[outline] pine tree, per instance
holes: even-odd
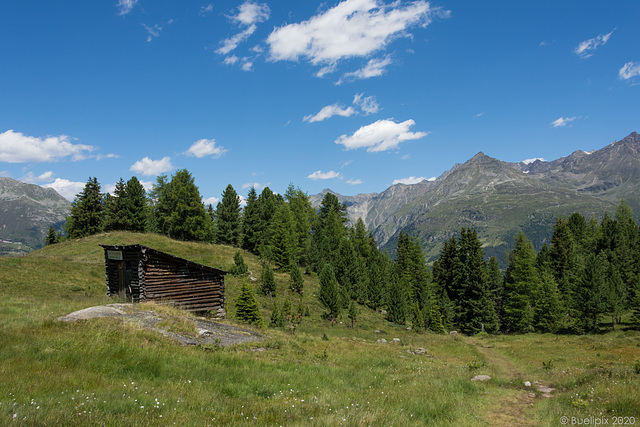
[[[295,243],[293,239],[293,232],[290,209],[288,204],[282,202],[278,207],[276,212],[272,220],[271,253],[273,262],[277,269],[287,270],[293,265],[295,250]]]
[[[319,279],[320,283],[319,300],[323,307],[327,310],[326,317],[333,322],[340,313],[341,305],[339,289],[337,280],[336,280],[333,268],[330,264],[325,264],[320,273]]]
[[[504,280],[499,264],[495,256],[492,256],[489,261],[488,268],[488,276],[489,290],[496,309],[499,319],[502,319],[503,314]]]
[[[240,199],[230,183],[222,193],[222,197],[216,208],[217,228],[217,242],[223,244],[234,246],[239,246],[240,240]]]
[[[242,238],[241,247],[246,250],[255,255],[258,255],[258,247],[261,230],[260,215],[259,208],[257,202],[257,194],[255,188],[251,187],[249,191],[243,212],[242,229]]]
[[[105,218],[104,223],[104,231],[119,230],[128,230],[130,227],[130,221],[126,207],[126,195],[125,197],[126,185],[124,181],[121,177],[116,184],[113,196],[108,194],[105,196],[104,203],[104,214]]]
[[[147,209],[148,203],[145,190],[143,186],[137,178],[133,175],[126,184],[124,193],[126,214],[128,221],[128,231],[144,233],[147,228],[147,221],[148,211]]]
[[[246,264],[242,255],[241,251],[237,251],[234,255],[234,265],[231,270],[232,275],[241,276],[248,274],[248,268]]]
[[[291,300],[287,297],[284,301],[282,306],[281,313],[281,314],[284,318],[286,322],[290,322],[292,319],[292,307]]]
[[[388,261],[385,255],[377,251],[376,251],[370,260],[367,271],[367,297],[369,306],[374,309],[377,309],[383,306],[385,298],[386,268]]]
[[[517,235],[515,247],[509,256],[509,264],[506,271],[505,286],[505,296],[503,326],[506,331],[524,333],[533,331],[534,317],[534,304],[537,299],[540,286],[538,272],[536,268],[536,254],[532,243],[522,231]]]
[[[274,274],[272,269],[270,265],[266,263],[263,268],[261,276],[261,280],[262,284],[261,289],[261,293],[264,295],[268,295],[275,298],[276,294],[276,283]]]
[[[404,325],[406,321],[407,309],[408,304],[407,303],[406,290],[408,286],[404,277],[396,274],[389,284],[387,304],[387,320],[397,324]]]
[[[608,263],[605,278],[605,287],[604,291],[605,295],[605,311],[611,316],[612,329],[615,330],[615,324],[621,322],[622,313],[625,308],[627,301],[627,287],[623,281],[614,263]]]
[[[631,316],[631,323],[637,327],[635,328],[640,328],[640,274],[638,274],[636,278],[633,291],[630,296],[630,308],[632,313]]]
[[[290,280],[289,285],[291,290],[303,296],[304,290],[304,281],[302,275],[298,266],[294,263],[290,268]]]
[[[100,185],[95,177],[89,179],[81,193],[77,195],[71,206],[70,215],[67,219],[66,225],[67,237],[71,239],[79,238],[95,234],[103,230],[103,197],[100,191]]]
[[[263,319],[259,309],[258,303],[251,287],[248,283],[243,281],[241,288],[240,295],[235,299],[236,317],[241,320],[257,326],[263,326]]]
[[[498,319],[490,292],[487,276],[487,267],[484,261],[484,252],[475,230],[462,228],[460,236],[458,254],[458,264],[461,269],[455,285],[459,298],[456,302],[456,320],[460,330],[466,333],[473,334],[480,332],[483,325],[486,332],[492,333],[498,330]]]
[[[558,289],[554,278],[550,270],[546,270],[541,275],[539,296],[535,304],[535,312],[534,327],[536,331],[541,332],[555,333],[559,330],[562,324],[562,316],[563,312],[560,305],[560,299]]]
[[[257,200],[257,204],[259,213],[260,221],[259,229],[258,250],[259,255],[264,259],[271,261],[271,241],[273,233],[273,224],[272,220],[277,210],[279,203],[278,197],[271,191],[269,187],[265,187],[262,191]]]
[[[354,324],[356,321],[358,316],[358,312],[356,303],[354,301],[350,301],[350,303],[348,309],[348,317],[351,321],[351,328],[354,328]]]
[[[291,213],[294,248],[294,256],[300,265],[305,266],[309,265],[309,256],[308,252],[310,236],[310,231],[313,218],[315,214],[308,197],[306,193],[290,184],[285,193],[285,199],[289,205]]]
[[[57,238],[57,236],[55,230],[53,226],[50,226],[48,230],[47,236],[45,242],[46,245],[51,245],[57,243],[58,243]]]
[[[574,298],[574,307],[578,314],[576,317],[576,332],[593,332],[597,330],[597,322],[598,316],[605,310],[605,290],[606,286],[603,265],[606,265],[606,260],[602,255],[588,254],[585,263],[585,267],[581,276],[577,283],[577,287],[576,291],[580,298]]]

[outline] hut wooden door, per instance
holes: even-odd
[[[118,295],[122,297],[126,296],[126,291],[128,287],[127,284],[127,274],[126,263],[123,261],[117,261],[118,284]]]

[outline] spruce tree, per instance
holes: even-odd
[[[79,238],[95,234],[103,230],[103,197],[100,191],[100,185],[95,177],[88,179],[82,192],[77,195],[71,206],[70,215],[67,219],[66,225],[67,237],[71,239]]]
[[[234,265],[230,272],[234,275],[239,276],[243,276],[248,274],[248,268],[245,262],[241,251],[237,251],[234,255]]]
[[[404,325],[406,321],[407,309],[408,306],[407,301],[406,290],[408,286],[405,277],[395,274],[393,279],[390,281],[387,294],[387,320],[397,324]]]
[[[265,263],[262,271],[261,278],[261,284],[262,282],[261,291],[262,295],[268,295],[275,298],[276,294],[276,284],[275,277],[273,271],[271,267],[268,263]]]
[[[271,252],[272,260],[276,268],[287,271],[294,261],[295,249],[295,243],[293,239],[293,231],[290,208],[288,204],[282,202],[278,207],[276,212],[272,220]]]
[[[243,281],[241,286],[240,295],[235,299],[236,317],[241,320],[257,326],[263,326],[263,319],[259,309],[258,303],[251,287],[247,282]]]
[[[48,231],[45,242],[46,245],[51,245],[57,243],[58,243],[56,234],[55,230],[53,226],[50,226],[48,230]]]
[[[536,267],[536,254],[532,243],[522,231],[517,235],[515,247],[509,256],[509,264],[506,271],[505,286],[505,295],[503,327],[508,332],[524,333],[533,331],[534,317],[534,305],[537,300],[540,285],[538,273]]]
[[[358,311],[356,303],[354,301],[350,301],[348,309],[348,317],[351,321],[351,323],[350,327],[353,328],[358,316]]]
[[[540,288],[537,301],[535,303],[534,329],[538,332],[554,333],[558,331],[562,324],[562,320],[563,310],[561,309],[559,293],[555,280],[550,270],[546,270],[541,274],[540,283]]]
[[[130,226],[130,221],[126,207],[126,198],[125,194],[126,190],[126,185],[123,179],[120,178],[115,187],[113,195],[107,194],[104,200],[104,214],[105,218],[104,223],[104,231],[119,230],[128,230]]]
[[[222,193],[222,197],[216,208],[217,230],[217,243],[235,246],[239,246],[240,240],[240,199],[230,183]]]
[[[299,295],[303,295],[304,291],[304,281],[301,273],[299,268],[296,263],[292,263],[294,264],[290,268],[290,280],[289,285],[291,290],[299,294]]]
[[[329,319],[333,322],[340,313],[341,307],[341,302],[339,289],[333,268],[330,264],[325,264],[325,265],[320,272],[319,279],[320,283],[319,300],[322,305],[327,311],[326,316]]]
[[[258,248],[260,235],[261,231],[260,214],[257,202],[257,194],[255,188],[251,187],[247,196],[246,204],[243,211],[242,226],[242,234],[241,247],[246,250],[255,255],[258,255]]]
[[[127,230],[134,232],[145,232],[147,228],[148,204],[146,192],[143,186],[137,178],[133,176],[126,182],[124,194],[126,215],[128,219]]]
[[[577,284],[576,292],[580,297],[574,299],[574,307],[577,313],[575,325],[575,331],[580,333],[589,332],[595,332],[597,329],[597,324],[598,316],[605,310],[605,292],[606,286],[604,265],[606,265],[606,260],[602,255],[588,254],[585,261],[585,267]]]
[[[499,264],[495,256],[492,256],[489,261],[488,268],[488,280],[490,293],[496,309],[499,319],[502,319],[503,313],[504,282],[504,278],[500,269]]]
[[[310,235],[310,231],[313,218],[315,214],[308,197],[306,193],[290,184],[285,193],[285,199],[289,205],[291,213],[292,223],[292,233],[294,245],[294,256],[300,265],[305,266],[309,265],[309,254],[308,254]]]

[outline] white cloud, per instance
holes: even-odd
[[[190,156],[194,156],[200,158],[210,156],[214,158],[218,158],[228,151],[228,150],[221,146],[217,146],[214,139],[209,140],[205,139],[201,139],[193,143],[190,147],[185,154]]]
[[[246,27],[244,30],[222,41],[222,46],[216,52],[223,55],[226,55],[237,48],[237,46],[247,40],[257,29],[257,23],[265,22],[269,18],[270,10],[266,4],[260,4],[249,1],[245,1],[238,9],[237,14],[227,17],[241,27]],[[246,71],[251,68],[252,64],[245,61],[243,68]]]
[[[35,183],[51,181],[53,179],[54,173],[51,171],[47,171],[38,176],[36,176],[31,172],[30,172],[23,177],[22,176],[21,181],[29,183]]]
[[[358,185],[363,183],[363,181],[359,179],[350,179],[346,181],[347,184],[354,185]]]
[[[286,60],[297,61],[303,57],[315,65],[328,65],[345,58],[368,56],[384,48],[393,38],[406,35],[409,28],[417,26],[426,27],[435,15],[447,16],[448,12],[433,8],[425,1],[419,0],[404,6],[398,1],[387,5],[378,0],[345,0],[334,7],[316,15],[306,21],[285,25],[274,30],[267,39],[270,57],[274,61]]]
[[[226,57],[223,62],[226,65],[232,65],[238,62],[239,60],[239,59],[236,55],[232,55],[227,57]]]
[[[316,180],[321,180],[332,179],[340,177],[340,173],[333,171],[323,172],[319,170],[307,176],[307,178],[308,178],[315,181]]]
[[[100,161],[101,160],[106,159],[110,159],[119,158],[119,155],[111,153],[110,154],[104,155],[99,154],[99,155],[96,156],[96,160]]]
[[[411,176],[407,178],[398,179],[394,180],[392,185],[401,184],[410,185],[419,183],[427,179],[423,176],[417,177]]]
[[[361,127],[352,136],[343,135],[336,139],[334,143],[344,145],[347,150],[362,148],[366,147],[368,152],[375,152],[384,151],[396,148],[401,142],[420,139],[428,135],[426,132],[410,132],[409,129],[416,123],[412,120],[407,120],[401,123],[397,123],[391,120],[379,120],[369,125]]]
[[[258,182],[255,182],[251,183],[245,183],[242,185],[242,189],[252,188],[250,187],[252,187],[256,189],[256,191],[261,190],[269,186],[271,183],[269,182],[265,184],[263,184]]]
[[[70,201],[74,200],[76,195],[80,193],[85,187],[85,182],[73,182],[66,179],[56,178],[54,182],[52,183],[42,185],[42,187],[55,189],[59,194],[65,198]]]
[[[539,160],[540,161],[545,162],[547,161],[543,158],[533,158],[529,159],[526,159],[520,162],[526,164],[528,164],[527,165]]]
[[[213,11],[213,4],[209,3],[209,4],[200,8],[199,14],[203,16]]]
[[[346,81],[358,80],[359,79],[365,79],[380,76],[386,71],[386,67],[392,63],[391,59],[389,55],[384,58],[376,59],[376,58],[369,60],[367,64],[362,68],[353,72],[345,73],[340,80],[336,81],[336,85],[339,85]]]
[[[257,27],[254,23],[247,28],[243,31],[228,38],[222,41],[222,46],[215,51],[220,54],[225,55],[236,49],[239,44],[245,41],[256,31]]]
[[[592,56],[594,51],[600,46],[606,44],[615,29],[610,32],[611,33],[598,35],[597,37],[586,40],[582,42],[574,49],[574,53],[575,53],[582,58],[587,58]]]
[[[206,207],[207,206],[210,204],[215,208],[217,204],[220,200],[220,198],[216,197],[210,197],[202,200]]]
[[[331,117],[336,116],[349,117],[355,114],[356,112],[354,108],[350,106],[346,108],[338,104],[334,104],[323,107],[317,114],[313,115],[308,115],[303,118],[303,121],[311,123],[315,122],[322,121]]]
[[[368,115],[375,114],[379,111],[380,108],[375,97],[373,96],[364,97],[364,93],[354,94],[353,104],[359,107],[364,115]]]
[[[173,169],[173,165],[171,164],[170,157],[167,156],[160,160],[152,160],[148,157],[144,157],[143,159],[136,162],[130,167],[130,170],[145,176],[159,175],[165,172],[167,172]]]
[[[129,13],[138,2],[138,0],[118,0],[117,6],[119,10],[119,15],[123,16]]]
[[[550,123],[554,128],[567,126],[570,123],[576,120],[577,117],[573,116],[575,117],[561,117]]]
[[[11,163],[36,162],[49,162],[56,161],[71,156],[74,161],[86,158],[84,153],[93,151],[94,147],[88,145],[71,143],[71,138],[65,135],[55,136],[49,136],[44,139],[25,135],[19,132],[9,130],[0,134],[0,161]]]
[[[640,63],[628,62],[619,70],[619,78],[623,80],[627,80],[640,75]]]
[[[163,29],[160,25],[156,24],[155,24],[151,27],[145,24],[142,24],[145,29],[147,32],[147,42],[150,42],[155,38],[159,37],[160,33]]]

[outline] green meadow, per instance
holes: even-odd
[[[322,318],[323,311],[317,299],[318,277],[305,274],[303,299],[288,290],[289,275],[276,272],[277,298],[257,296],[266,325],[274,307],[290,297],[294,308],[301,303],[311,312],[294,328],[252,328],[265,336],[263,341],[224,347],[214,345],[183,346],[155,332],[138,328],[120,319],[95,319],[67,323],[56,319],[75,310],[121,301],[106,298],[103,245],[140,243],[212,267],[230,269],[236,247],[174,241],[158,235],[115,232],[52,245],[22,257],[0,259],[0,425],[103,425],[107,426],[148,425],[432,425],[437,426],[562,425],[562,421],[607,420],[608,424],[640,424],[640,331],[627,329],[586,336],[544,334],[477,336],[418,334],[386,321],[381,314],[360,306],[354,328],[346,314],[333,326]],[[227,323],[249,327],[234,319],[234,300],[239,294],[242,279],[229,275],[225,278],[227,298]],[[164,306],[157,309],[168,326],[189,332],[178,310]],[[259,260],[246,252],[243,256],[254,276],[259,277]],[[489,381],[470,381],[475,375],[490,375]],[[538,387],[553,388],[548,392],[540,391]]]

